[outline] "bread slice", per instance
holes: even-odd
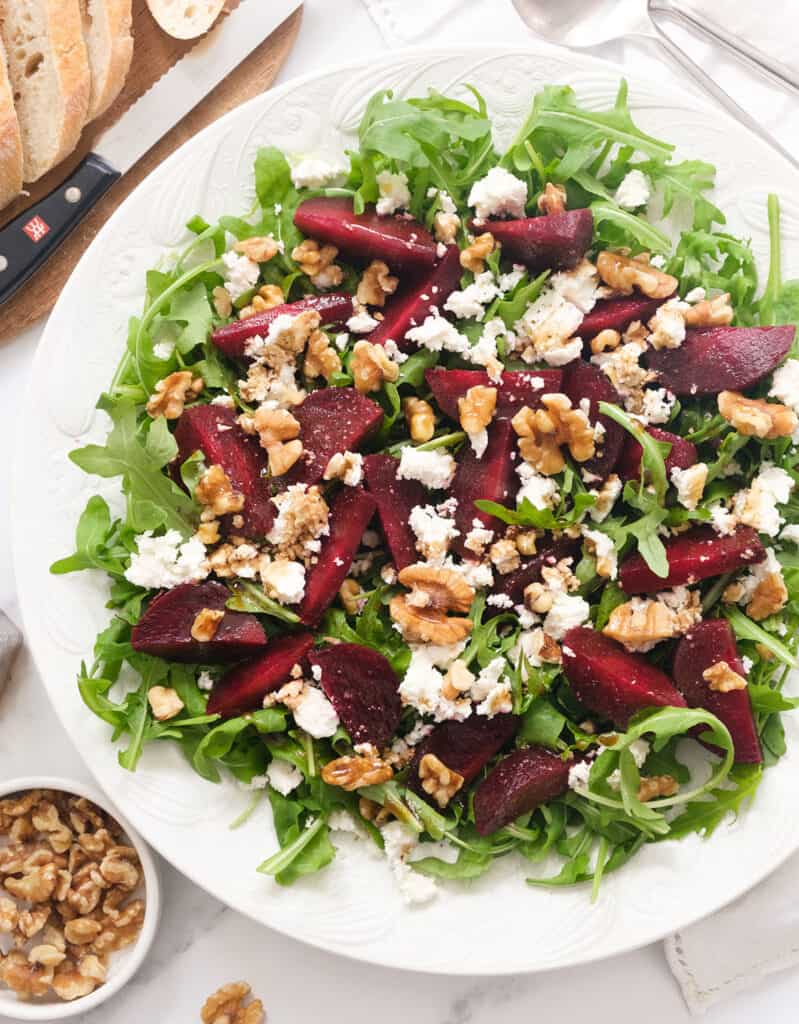
[[[23,182],[22,175],[23,163],[22,142],[10,83],[8,78],[5,51],[0,42],[0,210],[10,203],[21,191]]]
[[[164,31],[175,38],[182,39],[190,39],[198,37],[210,29],[224,6],[225,0],[147,0],[148,7],[155,20]]]
[[[133,52],[132,23],[132,0],[80,0],[84,35],[89,58],[92,79],[90,100],[87,120],[92,121],[104,113],[117,97],[122,88],[130,66]]]
[[[87,51],[83,38],[79,0],[0,0],[0,36],[6,48],[9,71],[22,138],[23,150],[23,177],[26,182],[34,182],[63,159],[75,148],[86,120],[90,96],[91,82]]]

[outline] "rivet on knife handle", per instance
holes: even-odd
[[[44,263],[120,176],[118,171],[96,154],[90,153],[81,163],[71,176],[44,198],[18,216],[0,231],[0,304],[6,302]]]

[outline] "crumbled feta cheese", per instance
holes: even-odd
[[[558,485],[555,479],[538,473],[535,469],[526,462],[523,462],[515,469],[522,483],[517,493],[516,501],[518,507],[526,499],[537,509],[541,510],[554,507],[558,494]]]
[[[436,352],[444,350],[462,354],[470,348],[468,339],[457,330],[454,325],[440,315],[437,310],[425,318],[422,324],[408,330],[405,337],[420,346]]]
[[[271,787],[285,797],[300,785],[303,780],[303,776],[299,769],[292,764],[282,759],[273,759],[266,768],[266,777]]]
[[[337,335],[334,340],[334,344],[338,350],[343,352],[349,344],[350,336],[348,332],[344,332]]]
[[[527,199],[527,184],[502,167],[493,167],[487,175],[473,184],[468,197],[468,205],[474,208],[477,220],[484,220],[492,216],[509,215],[517,219],[524,216]]]
[[[689,307],[687,303],[677,298],[673,298],[659,306],[655,314],[648,323],[649,332],[648,343],[655,349],[671,349],[680,347],[686,336],[685,314]]]
[[[259,264],[244,255],[239,254],[233,251],[223,253],[222,260],[225,270],[225,286],[230,296],[231,300],[235,302],[241,295],[249,291],[254,287],[258,280],[260,272]]]
[[[461,291],[453,291],[448,297],[444,306],[444,310],[452,313],[459,319],[470,318],[481,320],[485,312],[485,306],[500,293],[490,270],[475,276],[474,282]]]
[[[649,179],[642,171],[634,169],[628,172],[621,182],[615,193],[616,203],[624,209],[633,210],[646,205],[651,197],[651,184]]]
[[[403,899],[408,904],[419,904],[428,902],[437,896],[437,887],[433,879],[414,871],[406,861],[418,843],[417,836],[399,821],[392,821],[382,826],[380,830],[384,843],[384,852],[396,881]]]
[[[795,524],[792,524],[784,527],[780,534],[780,540],[799,545],[799,525]]]
[[[384,342],[383,347],[386,354],[391,360],[399,365],[405,362],[409,358],[408,354],[401,351],[394,340],[390,338]]]
[[[725,505],[718,503],[709,508],[711,526],[718,534],[723,536],[730,535],[734,532],[738,523],[737,517],[727,509]]]
[[[552,366],[564,365],[580,355],[582,351],[582,339],[574,336],[585,316],[594,306],[597,298],[598,277],[596,269],[589,261],[583,260],[574,270],[555,273],[536,300],[530,304],[521,320],[516,324],[517,346],[525,345],[521,356],[528,362],[543,361]]]
[[[602,562],[602,569],[608,571],[602,571],[601,575],[612,580],[617,579],[618,567],[617,550],[610,536],[598,530],[595,530],[582,526],[582,536],[589,541],[598,564]]]
[[[428,199],[433,199],[438,198],[440,211],[447,214],[453,214],[457,213],[457,209],[456,205],[448,192],[439,189],[432,185],[427,191],[426,195]]]
[[[670,478],[677,491],[678,500],[686,509],[695,510],[703,493],[708,473],[708,466],[703,462],[699,462],[691,466],[683,469],[675,466],[671,469]]]
[[[587,791],[589,783],[589,778],[593,762],[588,760],[581,760],[570,767],[568,775],[568,784],[569,788],[576,792]]]
[[[409,523],[416,537],[416,548],[428,561],[441,563],[446,555],[452,540],[460,534],[452,520],[439,515],[434,507],[429,506],[417,506],[412,509],[409,519]]]
[[[455,460],[449,453],[435,450],[429,451],[422,451],[407,445],[402,451],[400,464],[397,470],[398,479],[418,480],[430,489],[436,490],[448,488],[452,482],[456,468]]]
[[[676,395],[664,388],[644,389],[642,401],[641,415],[649,424],[662,424],[669,421],[676,399]]]
[[[696,287],[688,292],[685,296],[684,301],[690,304],[698,303],[706,298],[706,290],[702,287]]]
[[[320,739],[334,735],[339,725],[339,718],[332,704],[327,698],[322,691],[314,687],[306,686],[303,690],[297,705],[293,710],[294,718],[298,726],[315,738]]]
[[[451,700],[443,695],[444,675],[440,669],[442,662],[447,665],[453,661],[464,647],[460,645],[410,645],[411,657],[407,670],[398,691],[403,704],[414,707],[420,714],[432,716],[436,722],[448,720],[462,721],[472,714],[471,702],[465,698]]]
[[[650,752],[650,746],[649,742],[643,739],[636,739],[630,743],[628,749],[633,758],[635,764],[638,769],[642,768]]]
[[[513,268],[510,272],[499,275],[498,282],[499,290],[503,293],[511,291],[523,279],[527,272],[526,267],[520,264],[514,264]]]
[[[361,310],[347,320],[346,325],[349,331],[356,334],[364,334],[369,333],[375,329],[378,325],[378,321],[374,318],[365,310]]]
[[[205,560],[206,554],[205,547],[199,539],[194,537],[184,542],[177,530],[170,530],[156,538],[150,530],[136,537],[137,551],[132,554],[129,568],[124,573],[126,579],[135,585],[151,589],[170,589],[182,583],[199,581],[206,578],[209,571]]]
[[[341,832],[355,834],[357,835],[361,830],[352,815],[348,811],[341,809],[336,809],[329,813],[327,820],[328,827],[334,832]]]
[[[235,403],[232,397],[226,394],[220,395],[213,398],[210,404],[216,406],[228,408],[235,408]]]
[[[291,180],[296,188],[319,189],[343,184],[348,174],[348,167],[342,162],[337,160],[329,161],[316,157],[305,157],[291,168]]]
[[[196,682],[198,688],[202,691],[207,692],[212,690],[214,683],[214,679],[208,671],[204,670],[199,673]]]
[[[508,666],[504,657],[495,657],[480,671],[471,687],[470,693],[473,700],[478,701],[484,700],[497,685],[507,670]]]
[[[501,593],[489,594],[486,600],[487,605],[503,609],[513,609],[513,600],[507,594]]]
[[[589,515],[594,522],[599,523],[603,522],[611,512],[623,489],[622,481],[617,474],[611,474],[599,490],[593,489],[588,492],[595,497],[595,504],[588,509]]]
[[[387,171],[383,171],[378,174],[376,179],[380,195],[376,207],[377,214],[381,216],[392,214],[399,210],[408,208],[411,200],[407,176],[403,173],[394,173]]]
[[[165,361],[171,358],[175,347],[174,342],[167,340],[165,341],[159,341],[153,345],[153,353],[157,359]]]
[[[279,559],[261,566],[261,576],[266,592],[275,600],[284,605],[297,604],[302,600],[305,592],[305,582],[306,572],[305,567],[301,562]]]
[[[558,591],[554,593],[554,602],[544,621],[544,632],[554,639],[561,640],[569,629],[581,625],[589,619],[590,608],[587,602],[581,597]]]
[[[468,433],[470,444],[477,458],[481,459],[486,450],[488,443],[488,436],[487,429],[484,428],[478,431]]]
[[[740,491],[735,496],[733,503],[733,511],[739,521],[773,537],[778,534],[783,520],[776,505],[788,503],[794,487],[794,481],[787,472],[769,463],[764,463],[761,471],[754,479],[749,489]]]
[[[776,398],[799,415],[799,359],[789,358],[774,373],[772,379],[772,385],[768,395]]]
[[[747,571],[739,580],[742,590],[737,602],[742,605],[748,604],[759,585],[772,575],[776,575],[782,578],[782,568],[772,547],[767,547],[765,560],[755,565],[750,566]]]
[[[745,655],[741,658],[745,673],[748,675],[752,670],[754,666],[753,659]]]
[[[475,518],[472,522],[472,528],[467,534],[464,543],[466,549],[478,555],[482,555],[484,548],[493,541],[494,535],[494,531],[486,528],[480,519]]]

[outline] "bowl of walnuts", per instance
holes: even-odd
[[[136,973],[154,940],[160,912],[160,888],[155,861],[144,843],[116,811],[111,812],[103,795],[84,783],[50,777],[31,777],[5,781],[0,789],[0,1015],[20,1020],[59,1020],[85,1013],[111,997]]]

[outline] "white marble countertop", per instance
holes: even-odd
[[[246,979],[266,1006],[269,1024],[303,1024],[336,1015],[380,1020],[385,1024],[507,1024],[588,1015],[595,1024],[639,1021],[644,1015],[650,1024],[677,1024],[690,1018],[658,944],[612,960],[564,972],[486,980],[408,974],[364,965],[312,949],[256,925],[211,898],[162,861],[165,906],[161,934],[140,973],[113,1002],[77,1019],[89,1024],[140,1024],[144,1021],[184,1024],[199,1020],[199,1010],[206,996],[223,982]],[[75,746],[55,718],[27,651],[22,651],[0,702],[0,778],[37,772],[88,778]],[[353,53],[363,56],[386,47],[359,0],[306,0],[300,41],[281,74],[280,81]],[[795,1022],[799,994],[799,971],[788,971],[712,1010],[706,1017],[710,1024],[750,1024],[754,1021]],[[5,398],[0,405],[0,434],[9,444],[40,329],[34,328],[0,345],[0,373]],[[0,477],[0,607],[19,623],[10,559],[8,482]],[[605,56],[622,56],[612,48],[601,51]]]

